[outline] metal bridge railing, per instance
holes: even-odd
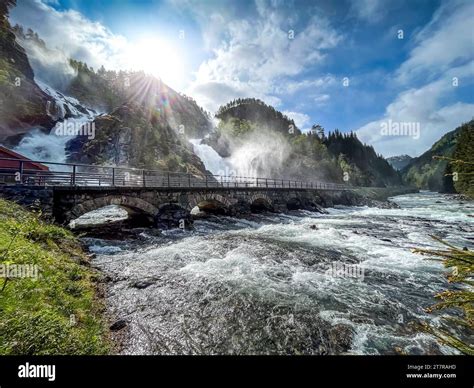
[[[232,176],[212,175],[205,175],[199,176],[187,173],[181,173],[139,169],[133,168],[61,163],[4,158],[0,158],[0,185],[51,186],[63,186],[76,187],[88,186],[111,187],[182,188],[270,188],[337,190],[346,190],[350,189],[349,185],[312,181],[303,181],[269,178]],[[49,170],[40,168],[45,165]]]

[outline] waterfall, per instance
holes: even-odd
[[[290,149],[288,143],[283,137],[271,132],[265,131],[261,131],[246,138],[245,143],[232,150],[232,155],[227,158],[223,158],[210,146],[205,144],[201,144],[201,139],[190,140],[194,147],[194,151],[201,159],[204,163],[206,168],[214,174],[218,175],[248,177],[254,177],[271,176],[275,174],[279,175],[278,172],[290,155]]]
[[[65,163],[67,159],[66,150],[66,145],[68,141],[76,137],[76,135],[66,135],[58,132],[58,128],[63,125],[67,119],[67,125],[72,127],[79,128],[84,124],[93,121],[97,114],[96,112],[82,107],[79,101],[73,97],[67,96],[40,81],[36,80],[39,87],[46,93],[54,99],[59,113],[58,118],[59,120],[52,129],[49,134],[43,132],[39,129],[34,129],[27,134],[13,150],[28,158],[35,160],[61,163]],[[73,117],[64,119],[66,110],[70,112]]]
[[[210,146],[206,144],[201,144],[202,139],[190,139],[189,141],[193,146],[195,154],[202,160],[207,170],[209,170],[212,174],[216,175],[233,176],[237,175],[235,169],[229,161],[222,157]]]

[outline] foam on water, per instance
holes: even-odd
[[[285,313],[279,313],[284,326],[296,318],[299,323],[287,334],[273,334],[271,344],[291,339],[303,346],[306,331],[318,319],[331,327],[340,324],[351,327],[354,333],[348,353],[361,354],[392,354],[396,349],[409,354],[453,354],[454,350],[438,344],[435,338],[412,329],[408,322],[423,320],[438,326],[442,313],[427,314],[423,309],[435,303],[434,294],[449,287],[441,264],[411,252],[411,247],[440,248],[440,244],[430,238],[431,233],[472,248],[473,222],[462,203],[441,195],[425,193],[394,198],[403,209],[338,208],[329,210],[329,214],[306,213],[256,216],[250,221],[230,219],[196,221],[196,231],[176,232],[172,239],[127,252],[98,255],[95,264],[112,277],[129,279],[111,285],[109,301],[114,313],[127,314],[131,320],[131,339],[124,353],[156,353],[156,347],[143,337],[144,325],[148,334],[174,332],[174,339],[168,339],[168,350],[160,347],[160,352],[171,353],[193,352],[188,342],[190,338],[211,353],[258,352],[260,344],[258,339],[249,340],[255,330],[263,335],[268,329],[266,325],[258,326],[264,310],[270,319],[277,309],[286,308]],[[356,266],[362,270],[363,277],[339,277],[330,271],[334,261]],[[226,347],[213,342],[217,337],[205,334],[219,326],[219,335],[233,336],[234,342]],[[220,319],[235,308],[245,314],[238,321],[238,330],[233,326],[237,323]],[[152,279],[152,286],[138,291],[129,285],[134,279]],[[192,328],[183,335],[181,327],[174,324],[185,319]],[[320,318],[303,319],[302,311],[315,315]],[[206,319],[197,312],[210,309]],[[277,348],[268,348],[268,352],[278,352]],[[318,349],[304,351],[318,353]],[[431,211],[423,206],[432,206]]]

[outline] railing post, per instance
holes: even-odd
[[[145,187],[146,187],[146,180],[145,169],[143,169],[142,172],[142,186]]]
[[[265,179],[266,183],[266,187],[268,188],[268,178]]]
[[[20,174],[19,176],[20,184],[23,184],[23,180],[24,166],[24,162],[22,161],[20,161],[19,170],[19,174]]]
[[[115,168],[112,168],[112,186],[115,186]]]
[[[77,185],[76,184],[76,165],[73,165],[72,183],[73,186]]]
[[[208,187],[208,176],[206,173],[205,178],[205,186]]]
[[[168,171],[167,176],[167,187],[170,187],[170,174]]]
[[[188,187],[191,187],[191,174],[188,174]]]

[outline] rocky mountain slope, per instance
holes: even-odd
[[[71,84],[69,91],[78,98],[85,100],[88,105],[103,104],[102,109],[112,109],[110,113],[101,115],[94,120],[95,137],[79,136],[68,143],[66,149],[70,161],[83,163],[117,165],[150,169],[160,169],[169,171],[202,174],[206,172],[203,162],[193,153],[192,147],[188,141],[188,136],[203,136],[209,130],[210,122],[203,111],[192,101],[174,91],[158,79],[141,73],[109,72],[107,77],[107,72],[100,70],[96,73],[84,64],[76,63],[78,74]]]
[[[60,145],[55,125],[72,125],[79,135],[66,143],[65,137],[67,160],[73,162],[114,165],[184,172],[200,175],[207,173],[204,164],[194,153],[187,138],[204,137],[212,127],[209,114],[199,107],[194,100],[173,90],[159,80],[140,72],[111,71],[101,68],[95,71],[86,64],[72,59],[58,65],[57,61],[61,59],[57,52],[48,48],[38,35],[30,30],[25,32],[21,26],[10,27],[7,18],[7,8],[3,7],[0,41],[2,53],[0,64],[0,97],[2,101],[0,108],[0,142],[12,147],[17,146],[26,136],[31,137],[37,128],[46,132],[36,141],[29,141],[38,151],[48,147],[48,139],[51,135],[52,143]],[[93,131],[93,137],[90,131],[81,131],[77,127],[85,122]],[[21,79],[20,86],[15,85],[16,76]],[[55,57],[50,63],[43,60]],[[41,151],[42,156],[49,154]],[[85,120],[77,120],[79,116]]]
[[[15,3],[12,1],[2,2],[0,9],[0,133],[0,142],[7,144],[15,143],[22,136],[33,128],[51,129],[55,123],[57,112],[53,99],[41,90],[34,81],[34,74],[24,49],[16,42],[14,34],[7,18],[8,14],[7,6]]]
[[[203,137],[211,130],[212,126],[209,115],[191,98],[174,90],[156,78],[146,75],[142,72],[132,72],[107,70],[103,67],[95,71],[86,64],[72,59],[70,64],[77,74],[67,86],[64,92],[78,99],[88,106],[106,112],[111,112],[124,103],[136,102],[150,106],[155,105],[156,109],[166,109],[166,118],[167,124],[186,136],[190,138]]]
[[[105,114],[96,118],[93,123],[96,136],[92,139],[86,136],[79,136],[69,142],[66,147],[70,161],[91,164],[128,166],[137,168],[156,169],[167,171],[192,173],[194,175],[201,175],[207,172],[203,163],[193,152],[192,147],[185,137],[177,132],[169,125],[166,115],[151,105],[130,102],[122,105],[109,114]]]

